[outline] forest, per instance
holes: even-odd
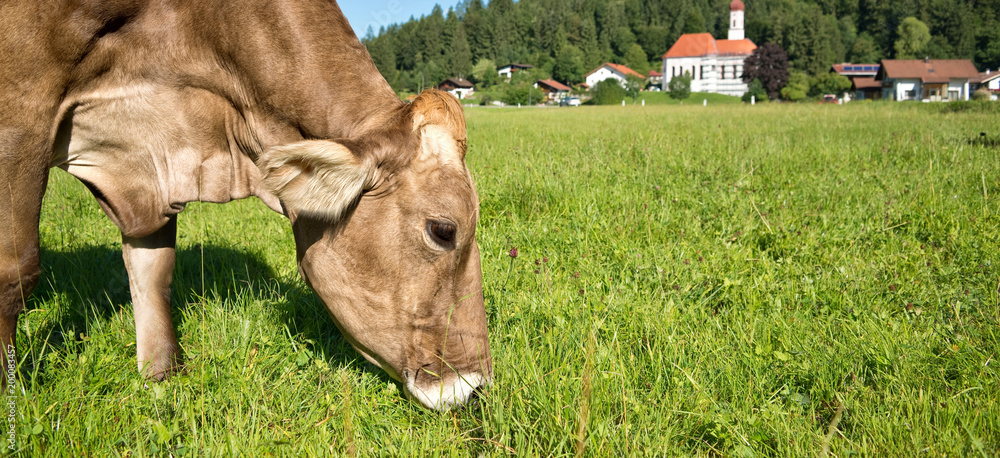
[[[604,62],[622,63],[642,73],[658,68],[660,59],[681,34],[707,32],[720,39],[727,36],[730,0],[489,0],[463,0],[445,10],[439,5],[428,15],[367,32],[362,41],[368,48],[378,68],[398,93],[416,92],[450,77],[464,77],[483,87],[496,84],[496,68],[511,63],[533,64],[532,78],[553,78],[563,83],[582,83],[584,75]],[[831,64],[843,62],[865,63],[894,58],[970,58],[980,71],[1000,68],[1000,0],[745,0],[746,36],[758,45],[774,43],[786,50],[791,70],[813,76],[829,72]],[[915,34],[903,25],[909,17],[926,26],[926,31],[917,30],[915,42],[901,48],[899,43]]]

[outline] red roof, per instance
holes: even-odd
[[[745,38],[741,40],[716,40],[716,45],[719,55],[750,55],[758,47],[750,40]]]
[[[970,82],[977,83],[985,83],[991,81],[1000,77],[1000,71],[991,72],[988,70],[985,72],[981,72],[978,77],[974,80],[970,80]]]
[[[659,72],[655,70],[650,70],[649,75],[649,77],[659,77],[663,76],[662,73]]]
[[[740,0],[734,0],[730,3],[730,7],[731,11],[744,11],[745,7],[742,1]]]
[[[881,88],[881,82],[876,81],[874,77],[854,77],[852,81],[856,90],[870,89],[875,88]]]
[[[644,76],[626,66],[620,64],[610,63],[606,63],[585,75],[585,78],[605,67],[610,67],[614,71],[625,76],[634,76],[640,78],[645,78]]]
[[[717,50],[715,46],[715,40],[710,33],[700,33],[696,34],[683,34],[666,53],[663,57],[665,58],[702,56],[713,54],[717,54]]]
[[[979,73],[971,61],[967,59],[956,59],[952,60],[883,60],[881,68],[876,79],[883,80],[887,78],[900,79],[919,79],[924,83],[948,83],[952,79],[973,79],[978,77]]]
[[[537,82],[538,85],[542,85],[547,86],[552,89],[556,91],[569,91],[572,89],[554,80],[548,79],[546,80],[541,80]]]
[[[465,89],[474,88],[474,85],[470,82],[462,78],[449,78],[439,83],[438,88],[445,87],[461,88]]]
[[[681,36],[663,57],[668,58],[691,57],[698,57],[712,55],[747,55],[752,54],[757,47],[750,39],[734,40],[715,40],[710,33],[699,33],[697,34],[685,34]]]

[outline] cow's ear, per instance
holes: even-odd
[[[456,97],[442,91],[431,89],[423,92],[413,101],[410,107],[412,112],[413,132],[421,131],[430,126],[437,126],[450,134],[458,146],[459,160],[464,160],[466,149],[466,125],[462,106]]]
[[[264,186],[280,198],[286,206],[297,211],[325,217],[332,220],[338,219],[356,203],[372,173],[371,168],[345,145],[337,142],[324,140],[311,140],[269,148],[258,160],[257,164],[262,173]]]

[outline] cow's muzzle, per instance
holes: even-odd
[[[417,385],[414,373],[410,371],[404,371],[404,390],[408,398],[417,402],[426,408],[444,412],[470,403],[475,404],[482,391],[491,384],[492,380],[477,372],[465,374],[455,374],[450,378],[436,380],[434,382]]]

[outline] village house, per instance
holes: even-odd
[[[970,82],[979,78],[979,73],[971,61],[967,59],[943,60],[925,59],[921,60],[883,60],[875,79],[881,83],[884,98],[899,101],[910,100],[941,101],[969,100],[971,94]]]
[[[536,82],[534,86],[542,90],[542,92],[546,94],[548,101],[559,101],[569,95],[571,88],[556,81],[550,79],[546,80],[540,80]]]
[[[655,87],[655,90],[659,90],[663,83],[663,74],[655,70],[650,70],[648,75],[647,84],[650,86]]]
[[[459,99],[462,100],[466,98],[474,92],[474,85],[470,82],[462,78],[448,78],[440,83],[437,87],[437,89],[450,93]]]
[[[994,72],[988,69],[984,72],[980,73],[979,77],[972,82],[974,87],[970,89],[974,92],[981,87],[984,87],[991,92],[991,100],[998,100],[998,96],[1000,96],[1000,71],[996,71]]]
[[[534,68],[532,65],[512,63],[499,68],[498,71],[499,76],[506,78],[508,80],[517,72]]]
[[[628,77],[632,77],[645,80],[644,76],[628,67],[620,64],[606,63],[584,76],[587,87],[593,88],[600,82],[610,78],[616,79],[624,88],[626,84]]]
[[[832,65],[832,71],[840,75],[847,77],[852,83],[853,98],[856,100],[876,100],[881,99],[882,93],[882,88],[880,82],[875,81],[875,77],[880,67],[878,64],[861,64],[843,63]]]
[[[745,6],[741,0],[733,0],[730,4],[730,18],[728,36],[726,40],[717,40],[709,33],[684,34],[677,41],[663,56],[662,78],[664,91],[668,90],[669,82],[675,77],[688,74],[692,77],[690,91],[695,92],[708,92],[736,96],[742,96],[747,90],[747,84],[742,81],[744,62],[757,47],[751,40],[745,38],[744,21]]]

